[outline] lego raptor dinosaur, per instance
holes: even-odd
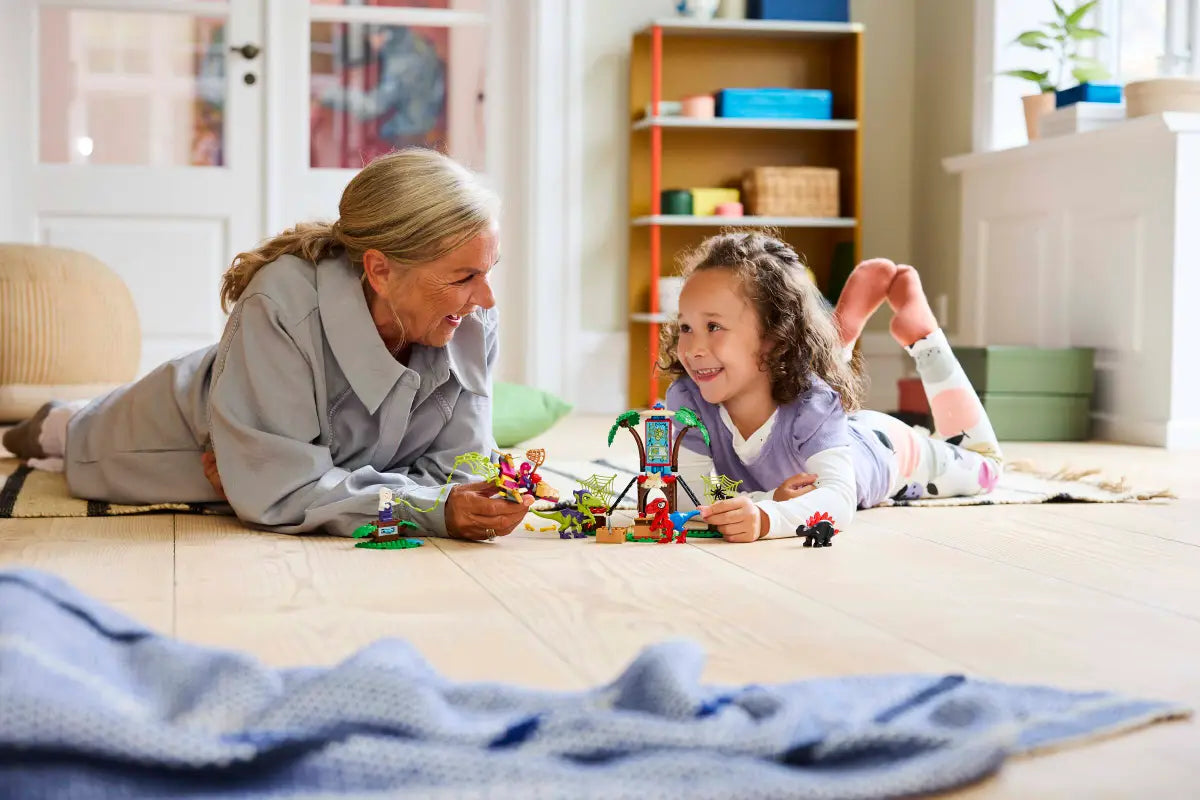
[[[546,510],[530,510],[534,515],[553,521],[559,526],[560,539],[586,538],[586,531],[594,529],[597,523],[596,515],[608,513],[608,508],[601,499],[587,489],[578,489],[573,492],[574,502],[561,502]]]

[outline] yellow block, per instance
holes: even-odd
[[[728,202],[740,202],[740,190],[732,188],[692,188],[691,192],[693,201],[693,215],[700,216],[713,216],[717,205]]]

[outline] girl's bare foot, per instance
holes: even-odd
[[[887,297],[890,286],[897,273],[897,267],[891,260],[879,258],[862,262],[853,270],[840,294],[834,315],[842,346],[849,347],[858,340],[866,323]]]
[[[887,301],[895,313],[890,325],[891,334],[901,346],[908,347],[932,333],[939,328],[936,318],[929,305],[917,272],[914,268],[908,265],[899,265],[895,276],[887,293]]]

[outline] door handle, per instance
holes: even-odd
[[[240,54],[247,60],[252,60],[262,51],[259,47],[252,43],[247,43],[239,47],[230,47],[231,52],[236,52]]]

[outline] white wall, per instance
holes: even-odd
[[[879,256],[906,263],[913,259],[912,198],[916,51],[916,0],[851,0],[852,19],[865,25],[864,51],[865,115],[863,122],[863,257]]]
[[[585,2],[585,38],[583,58],[583,192],[581,247],[583,329],[593,331],[624,331],[626,310],[625,275],[628,246],[628,203],[627,178],[629,123],[628,110],[629,54],[632,35],[656,18],[674,16],[675,0],[607,0],[603,2]]]
[[[974,58],[974,4],[963,0],[920,0],[916,5],[916,55],[914,103],[916,108],[913,136],[914,185],[911,198],[913,233],[913,263],[920,271],[926,293],[947,331],[952,332],[958,327],[959,311],[951,299],[957,296],[958,285],[961,197],[959,179],[943,170],[941,159],[973,151],[973,111],[975,99]]]

